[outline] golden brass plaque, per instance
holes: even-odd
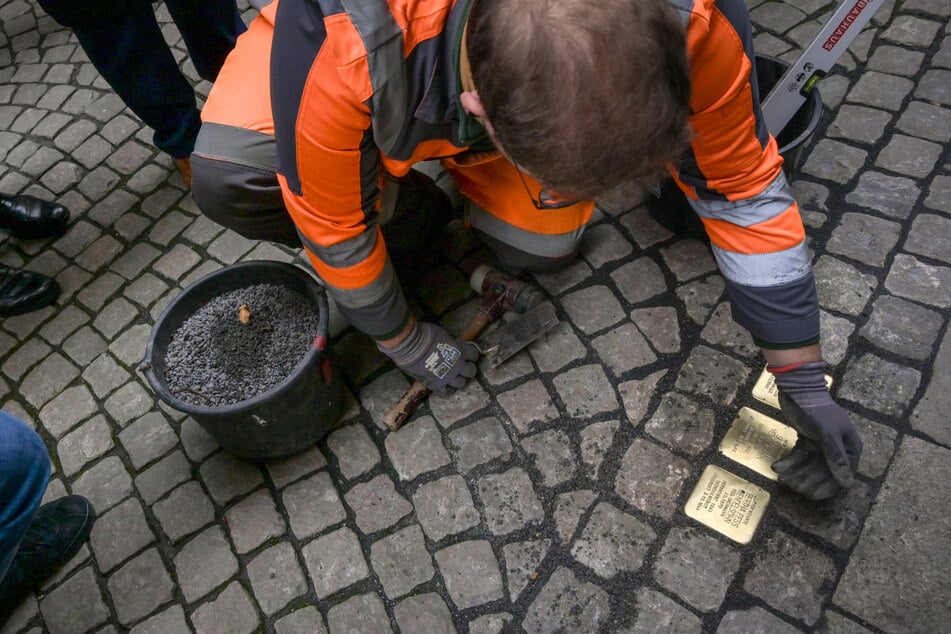
[[[764,368],[753,388],[752,393],[754,398],[775,408],[780,409],[778,398],[778,389],[775,382],[775,376]],[[832,379],[831,375],[826,375],[825,378],[827,387],[831,387]]]
[[[797,439],[796,431],[784,424],[747,407],[742,407],[722,441],[719,448],[721,453],[731,459],[772,480],[777,480],[777,474],[770,468],[773,463],[786,455],[793,447]]]
[[[707,465],[685,507],[686,515],[741,544],[745,544],[749,542],[762,518],[770,497],[767,491],[731,473],[713,465]]]

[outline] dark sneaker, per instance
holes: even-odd
[[[78,495],[70,495],[43,505],[38,509],[16,553],[6,574],[0,582],[0,626],[30,592],[75,555],[88,538],[96,512],[88,500]]]
[[[69,222],[70,214],[68,210],[61,205],[39,199],[30,195],[0,196],[0,228],[8,229],[14,237],[24,239],[45,238],[59,235],[64,232]]]
[[[7,317],[27,313],[41,308],[53,302],[57,297],[60,290],[59,286],[55,280],[40,273],[0,266],[0,317]]]

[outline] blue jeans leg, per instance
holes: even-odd
[[[6,412],[0,411],[0,580],[5,575],[20,542],[27,530],[48,484],[50,473],[50,460],[45,446],[39,436],[24,423]]]

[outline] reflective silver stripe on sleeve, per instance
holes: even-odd
[[[544,234],[527,231],[502,221],[484,209],[470,201],[466,201],[465,214],[467,222],[473,227],[504,243],[527,253],[543,257],[558,258],[573,254],[577,250],[577,246],[585,229],[585,224],[571,232],[559,234]]]
[[[210,122],[203,122],[195,143],[194,153],[207,158],[222,160],[258,169],[276,172],[276,146],[274,137],[260,132],[235,126]]]
[[[688,199],[695,212],[703,218],[723,220],[740,226],[747,227],[766,221],[783,213],[796,202],[782,171],[779,171],[776,177],[762,192],[750,198],[738,201],[712,200],[696,200]]]
[[[408,100],[409,89],[404,62],[403,32],[393,16],[385,0],[342,0],[342,4],[363,41],[366,50],[370,81],[374,92],[370,99],[374,140],[384,154],[392,153],[403,131],[404,122],[408,119]]]
[[[766,287],[790,283],[801,279],[809,275],[811,271],[810,254],[805,239],[797,245],[787,250],[758,254],[744,254],[725,250],[711,244],[713,253],[723,276],[736,284],[755,287]]]

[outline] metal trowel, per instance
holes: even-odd
[[[521,350],[553,328],[559,321],[551,302],[543,302],[501,326],[491,337],[491,342],[479,346],[480,352],[488,358],[491,368],[496,368]]]

